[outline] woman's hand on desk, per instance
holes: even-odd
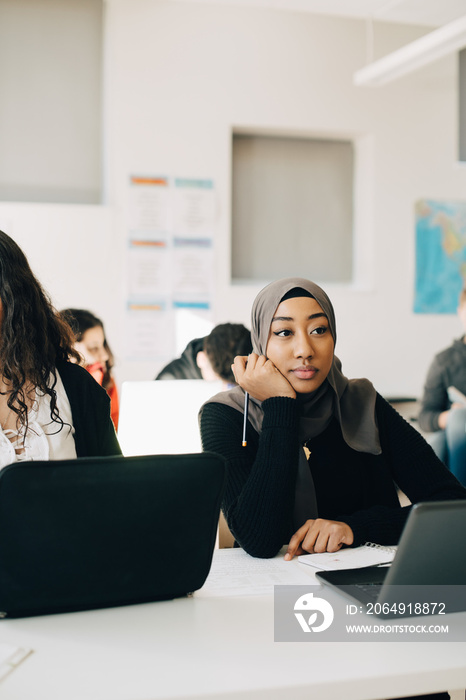
[[[284,396],[292,398],[296,398],[296,393],[290,383],[271,361],[262,355],[260,356],[253,352],[248,356],[236,356],[232,368],[236,380],[239,385],[253,397],[259,401],[263,401],[269,398],[279,396]]]
[[[314,520],[308,520],[292,537],[289,543],[285,559],[289,560],[298,555],[309,553],[336,552],[344,545],[352,545],[354,538],[353,531],[346,523],[338,521],[328,520],[318,518]]]

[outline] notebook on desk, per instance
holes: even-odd
[[[419,503],[413,506],[401,536],[395,556],[390,566],[374,566],[362,568],[327,571],[316,571],[317,581],[331,586],[362,604],[379,603],[388,611],[387,617],[392,616],[388,608],[409,590],[413,597],[413,602],[419,602],[419,596],[423,589],[430,593],[437,587],[449,588],[448,593],[455,598],[450,600],[450,611],[466,610],[466,500]],[[393,616],[400,616],[397,609]]]
[[[223,458],[211,453],[202,454],[88,458],[60,461],[14,463],[0,471],[0,617],[16,617],[99,608],[167,599],[183,596],[200,588],[208,575],[214,550],[225,471]]]
[[[202,380],[160,380],[158,381],[129,381],[122,384],[118,437],[123,454],[128,455],[137,455],[163,453],[189,453],[202,451],[198,420],[199,409],[205,401],[225,388],[222,382],[210,382]]]

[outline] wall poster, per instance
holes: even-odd
[[[466,202],[452,202],[424,199],[416,202],[416,267],[414,309],[414,313],[451,314],[456,313],[459,294],[466,282]]]
[[[127,252],[127,359],[169,360],[175,357],[190,339],[204,335],[212,325],[212,304],[214,273],[214,252],[213,247],[217,210],[213,180],[162,176],[131,176],[129,184],[129,206]],[[181,324],[185,330],[186,338],[182,337]]]

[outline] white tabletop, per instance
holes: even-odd
[[[274,622],[273,599],[271,595],[217,597],[200,592],[191,598],[94,611],[0,621],[0,641],[34,649],[33,653],[0,683],[1,700],[144,700],[210,698],[214,699],[295,700],[314,698],[321,700],[360,700],[392,697],[466,687],[466,642],[402,643],[274,643]],[[230,556],[226,550],[214,555],[213,574],[220,557]],[[304,566],[296,564],[297,571]]]

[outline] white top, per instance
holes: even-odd
[[[60,376],[57,370],[57,382],[55,388],[57,395],[57,407],[64,424],[60,431],[60,424],[51,420],[50,413],[50,396],[41,394],[36,390],[36,398],[33,406],[28,415],[28,428],[25,441],[23,445],[24,429],[16,430],[4,430],[0,425],[0,469],[15,462],[38,460],[52,460],[71,459],[77,457],[73,435],[74,431],[70,403]]]

